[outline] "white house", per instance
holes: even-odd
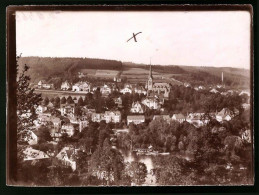
[[[56,157],[62,164],[66,166],[70,166],[74,172],[76,169],[76,162],[74,156],[77,152],[79,150],[75,149],[74,149],[70,147],[64,147],[57,155]]]
[[[129,87],[127,86],[119,91],[123,94],[129,93],[132,93],[132,89]]]
[[[93,122],[101,122],[102,120],[106,120],[105,119],[104,113],[92,113],[92,118],[91,118]]]
[[[90,92],[90,87],[91,89],[90,85],[91,84],[87,82],[83,82],[81,81],[77,83],[72,86],[72,91],[77,92]]]
[[[100,88],[100,92],[103,94],[110,94],[112,90],[111,87],[107,86],[109,85],[103,84],[105,85]]]
[[[47,154],[42,151],[34,149],[30,147],[27,148],[23,151],[24,155],[24,161],[32,160],[36,160],[47,159],[50,157]]]
[[[86,120],[80,120],[79,123],[79,132],[81,132],[84,128],[88,126],[89,122]]]
[[[154,115],[153,120],[159,119],[163,119],[164,120],[168,123],[170,123],[171,119],[169,115]]]
[[[71,84],[67,81],[63,82],[62,82],[61,86],[61,90],[67,90],[71,89]]]
[[[27,132],[23,135],[22,140],[26,142],[30,145],[34,145],[38,143],[38,137],[34,131],[28,130],[29,131],[25,131]]]
[[[225,121],[223,120],[229,121],[235,116],[239,114],[239,111],[236,109],[233,110],[235,111],[231,111],[231,110],[227,108],[223,108],[221,111],[216,114],[216,120],[220,122]]]
[[[208,123],[209,122],[209,118],[208,120],[205,116],[204,118],[204,113],[191,113],[187,116],[186,121],[192,124],[197,127],[198,127],[202,126]]]
[[[147,93],[146,89],[143,87],[135,87],[134,92],[139,94],[143,94],[146,95]]]
[[[240,96],[244,94],[247,94],[245,95],[250,96],[250,92],[248,91],[243,90],[239,93],[239,97]]]
[[[75,104],[61,104],[60,106],[61,116],[63,116],[74,117],[75,111]]]
[[[209,91],[212,93],[219,93],[219,91],[214,88]]]
[[[49,89],[54,88],[54,85],[52,84],[47,83],[45,80],[40,80],[38,83],[38,88]]]
[[[36,115],[37,114],[45,112],[47,109],[47,107],[43,105],[39,105],[36,109],[35,113],[36,111]]]
[[[123,106],[122,105],[122,101],[121,97],[117,97],[119,98],[113,98],[115,104],[119,107]]]
[[[184,115],[180,113],[181,114],[175,114],[172,116],[172,120],[175,120],[181,123],[185,121],[186,120]]]
[[[156,98],[148,97],[142,100],[142,104],[143,104],[149,108],[152,109],[160,109],[160,107],[161,107],[159,102]]]
[[[75,129],[73,125],[71,124],[65,124],[63,125],[62,125],[61,129],[61,133],[64,134],[64,133],[68,134],[69,137],[73,136],[75,132]]]
[[[145,116],[143,115],[128,115],[127,118],[127,122],[128,126],[130,123],[139,124],[146,122],[145,121]]]
[[[144,107],[137,101],[138,102],[133,102],[131,107],[130,112],[135,113],[144,113]]]
[[[56,117],[52,118],[51,120],[55,129],[57,129],[61,128],[61,122],[60,118]]]
[[[246,130],[242,133],[241,137],[243,141],[244,140],[246,142],[251,143],[251,130]]]
[[[115,123],[119,123],[121,120],[121,112],[119,111],[105,111],[104,118],[105,116],[106,123],[114,122]]]

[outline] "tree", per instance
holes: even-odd
[[[132,182],[138,185],[140,185],[144,183],[147,176],[147,168],[145,164],[141,162],[138,162],[134,161],[132,162],[131,162],[129,170],[129,175],[131,176],[132,180]]]
[[[67,103],[69,104],[73,104],[74,102],[71,96],[70,95],[67,99]]]
[[[80,107],[81,106],[76,106],[75,109],[75,115],[78,116],[82,116],[82,111]]]
[[[84,104],[84,102],[81,96],[78,100],[77,106],[78,105],[79,106],[83,106]]]
[[[61,102],[60,100],[60,104],[66,104],[67,101],[65,97],[62,97]]]
[[[54,101],[54,106],[57,107],[55,108],[60,107],[60,98],[58,97],[56,97]]]
[[[48,128],[44,126],[40,127],[38,130],[38,134],[37,134],[39,138],[39,142],[42,143],[49,141],[51,141],[51,138],[50,133]]]
[[[43,105],[47,106],[49,103],[49,98],[47,97],[45,97],[43,101]]]
[[[35,112],[35,109],[40,103],[42,101],[41,94],[38,94],[34,93],[34,89],[29,87],[30,83],[30,78],[27,74],[28,69],[29,71],[29,67],[25,64],[21,72],[18,76],[17,85],[17,133],[19,134],[30,129],[33,125],[34,127],[33,121],[37,119],[37,116]],[[17,65],[17,71],[18,69],[18,63]]]

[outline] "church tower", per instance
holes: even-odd
[[[150,67],[148,80],[147,87],[148,91],[151,90],[152,90],[153,86],[153,79],[152,74],[152,70],[151,61],[150,63]]]

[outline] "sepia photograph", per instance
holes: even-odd
[[[48,186],[52,187],[63,186],[83,187],[90,186],[237,186],[254,184],[253,113],[253,69],[252,10],[250,6],[236,7],[226,6],[219,9],[185,6],[179,8],[160,6],[143,9],[111,6],[105,9],[61,9],[46,5],[44,9],[21,9],[14,12],[13,48],[8,51],[14,54],[12,60],[15,64],[7,64],[13,67],[13,84],[8,83],[15,89],[15,96],[8,95],[9,102],[15,102],[16,107],[9,111],[8,123],[17,128],[6,128],[10,138],[15,132],[17,139],[7,142],[7,149],[11,143],[16,146],[16,153],[9,152],[16,158],[15,172],[16,178],[14,185],[32,187]]]

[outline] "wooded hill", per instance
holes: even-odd
[[[19,66],[20,65],[26,64],[30,66],[29,73],[31,77],[31,82],[36,82],[41,79],[47,79],[55,77],[70,77],[78,72],[82,71],[83,69],[104,70],[109,70],[118,71],[125,75],[130,72],[133,73],[142,73],[145,78],[148,73],[149,69],[149,64],[140,64],[129,62],[124,62],[113,60],[98,59],[84,58],[62,58],[40,57],[21,57],[18,62]],[[167,66],[152,64],[152,71],[161,74],[161,76],[166,75],[167,78],[169,73],[169,76],[182,82],[187,82],[194,85],[213,85],[221,83],[221,73],[224,72],[224,82],[227,86],[243,88],[247,88],[250,84],[250,71],[244,69],[225,67],[213,67],[195,66],[191,66],[173,65]]]

